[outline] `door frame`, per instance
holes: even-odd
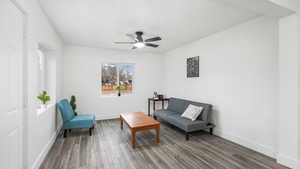
[[[28,104],[27,100],[28,96],[27,81],[27,74],[28,68],[27,70],[28,54],[28,14],[25,7],[23,3],[21,3],[17,0],[7,0],[10,1],[21,13],[23,18],[22,19],[23,22],[22,27],[23,31],[22,36],[23,36],[22,40],[23,48],[21,63],[21,71],[22,69],[21,78],[21,102],[20,104],[22,105],[20,110],[21,116],[21,122],[20,126],[22,127],[21,134],[21,143],[22,141],[21,150],[21,164],[23,169],[27,169],[29,167],[28,164],[28,148],[27,144],[28,134]]]

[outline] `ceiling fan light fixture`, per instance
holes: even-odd
[[[143,32],[137,31],[139,32],[135,32],[135,36],[134,34],[125,34],[130,37],[133,41],[129,42],[113,42],[116,44],[129,44],[134,46],[130,49],[135,49],[139,48],[148,47],[156,48],[160,46],[159,45],[151,42],[154,42],[162,40],[162,38],[158,36],[150,38],[144,40],[143,36]]]
[[[138,42],[134,44],[135,47],[140,48],[145,47],[145,44],[142,42]]]

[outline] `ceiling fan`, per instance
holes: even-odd
[[[132,49],[141,48],[146,46],[149,47],[157,48],[159,45],[152,43],[149,42],[153,42],[162,40],[161,37],[155,37],[144,40],[142,36],[143,36],[144,33],[140,31],[136,31],[138,32],[135,32],[135,34],[127,34],[125,35],[133,39],[135,41],[133,42],[113,42],[116,44],[131,44],[133,45]]]

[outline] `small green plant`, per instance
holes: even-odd
[[[70,104],[76,116],[77,116],[76,107],[77,109],[76,101],[76,97],[73,95],[72,95],[70,100]]]
[[[118,92],[118,96],[121,96],[121,90],[123,90],[125,88],[121,85],[119,85],[115,88]]]
[[[46,91],[42,91],[39,96],[36,97],[44,104],[44,105],[51,100],[50,96],[48,96]]]
[[[123,90],[123,86],[120,85],[115,88],[118,92],[119,91]]]

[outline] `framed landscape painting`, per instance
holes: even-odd
[[[187,78],[199,77],[199,56],[197,56],[193,57],[187,58]]]

